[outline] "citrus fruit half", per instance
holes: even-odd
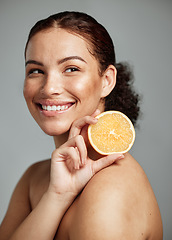
[[[88,138],[93,148],[99,153],[103,155],[107,155],[115,153],[124,153],[128,152],[131,148],[134,142],[135,138],[135,130],[133,125],[130,119],[124,114],[118,111],[107,111],[102,113],[97,116],[98,122],[94,124],[89,125],[88,130]]]

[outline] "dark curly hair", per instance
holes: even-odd
[[[115,66],[117,70],[117,78],[115,87],[109,95],[105,99],[105,110],[117,110],[122,112],[130,118],[134,125],[138,118],[140,109],[139,104],[139,95],[134,92],[133,85],[133,75],[131,70],[128,64],[120,63],[116,63],[116,60],[114,46],[111,38],[109,34],[105,28],[92,17],[84,13],[80,12],[72,12],[66,11],[52,15],[45,19],[39,21],[34,25],[29,34],[25,49],[25,55],[26,53],[27,45],[32,37],[37,33],[52,27],[62,28],[72,33],[79,35],[85,39],[89,44],[89,52],[95,57],[99,64],[99,74],[102,75],[107,68],[111,64]]]

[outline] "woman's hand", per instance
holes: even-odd
[[[52,153],[51,166],[51,170],[49,190],[61,195],[69,196],[73,198],[72,201],[75,198],[93,176],[97,172],[113,163],[118,159],[122,159],[124,155],[120,154],[114,154],[103,157],[95,161],[89,158],[87,152],[87,147],[86,145],[88,140],[87,137],[87,129],[89,124],[93,124],[98,121],[93,117],[99,112],[95,112],[94,115],[84,117],[74,122],[71,128],[68,141],[61,146]]]

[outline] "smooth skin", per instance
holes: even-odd
[[[83,39],[62,29],[53,28],[37,33],[30,41],[26,53],[26,76],[24,88],[24,95],[29,109],[33,117],[44,132],[54,137],[56,148],[52,154],[51,160],[42,161],[32,165],[24,174],[18,183],[12,196],[7,213],[0,227],[0,240],[34,239],[49,240],[53,239],[60,240],[88,240],[143,239],[162,240],[162,224],[159,209],[153,191],[143,170],[128,152],[125,156],[118,154],[106,156],[101,156],[92,149],[87,138],[87,125],[96,123],[95,116],[104,110],[104,97],[108,95],[115,86],[116,76],[116,68],[110,65],[101,77],[99,73],[99,66],[97,60],[90,54],[88,43]],[[53,111],[43,110],[43,106],[59,106],[63,110]]]

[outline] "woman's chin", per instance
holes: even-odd
[[[50,128],[45,127],[41,127],[41,128],[45,134],[49,135],[50,136],[54,136],[52,137],[57,136],[59,136],[64,134],[68,132],[70,128],[71,127],[67,127],[68,126],[64,127],[48,127]]]

